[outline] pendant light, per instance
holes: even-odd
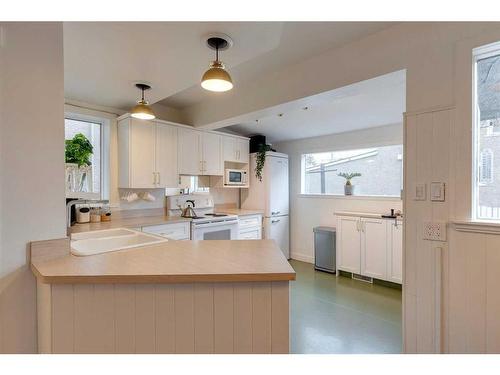
[[[135,86],[142,91],[141,101],[140,99],[137,104],[131,109],[131,116],[138,119],[148,120],[152,120],[156,117],[154,113],[150,107],[148,102],[144,99],[144,91],[151,89],[151,86],[141,83],[137,83]]]
[[[232,89],[233,85],[231,77],[225,69],[223,62],[219,60],[219,51],[227,49],[232,45],[232,40],[228,37],[213,36],[207,39],[207,44],[210,48],[215,50],[215,60],[210,65],[208,70],[202,75],[201,86],[208,91],[221,92],[227,91]]]

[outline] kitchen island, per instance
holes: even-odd
[[[172,241],[144,247],[78,258],[70,254],[69,239],[35,242],[31,243],[31,268],[37,279],[39,351],[45,353],[289,353],[289,281],[295,280],[295,273],[275,243],[269,240],[211,241]]]

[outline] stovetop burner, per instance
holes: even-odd
[[[213,213],[208,213],[204,215],[206,216],[221,217],[229,216],[227,214]]]

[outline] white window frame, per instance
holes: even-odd
[[[66,111],[65,114],[64,119],[93,123],[101,125],[100,138],[100,150],[101,154],[100,167],[100,190],[99,194],[95,193],[91,193],[85,198],[96,199],[109,199],[110,195],[110,120],[105,118],[76,112],[70,112]]]
[[[381,142],[381,143],[365,145],[351,145],[350,147],[335,149],[323,148],[302,152],[300,156],[301,165],[300,170],[300,190],[299,197],[308,198],[323,198],[346,199],[375,200],[398,201],[402,201],[403,192],[404,188],[403,184],[404,178],[404,162],[401,168],[403,168],[401,176],[401,186],[400,195],[355,195],[333,194],[328,194],[306,193],[305,190],[305,177],[304,173],[305,169],[305,163],[306,155],[318,153],[339,152],[363,149],[367,149],[394,146],[403,146],[403,152],[400,157],[404,158],[404,144],[397,142]]]
[[[472,211],[471,216],[473,221],[487,221],[500,223],[498,220],[491,220],[478,217],[479,205],[479,194],[478,189],[481,184],[480,177],[480,149],[478,145],[481,130],[480,123],[480,115],[477,103],[477,61],[493,56],[500,55],[500,42],[496,42],[472,49],[472,116],[472,131],[472,167]]]

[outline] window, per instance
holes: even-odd
[[[385,196],[400,197],[402,187],[403,145],[392,145],[372,148],[306,154],[302,154],[302,194],[343,195],[346,180],[337,174],[342,173],[360,173],[361,176],[353,178],[351,182],[354,187],[353,195],[376,196]]]
[[[500,153],[500,139],[496,136],[500,135],[500,43],[491,45],[481,47],[474,50],[474,83],[473,87],[475,120],[474,153],[473,214],[473,219],[486,220],[495,220],[500,221],[500,176],[499,164],[495,159]]]
[[[102,123],[70,118],[65,118],[65,140],[73,139],[78,134],[83,134],[90,142],[93,148],[93,153],[90,158],[91,165],[89,168],[89,175],[82,178],[80,173],[72,176],[67,172],[66,180],[67,186],[67,196],[75,198],[101,198],[103,177],[102,174],[103,165],[101,156],[102,152]]]

